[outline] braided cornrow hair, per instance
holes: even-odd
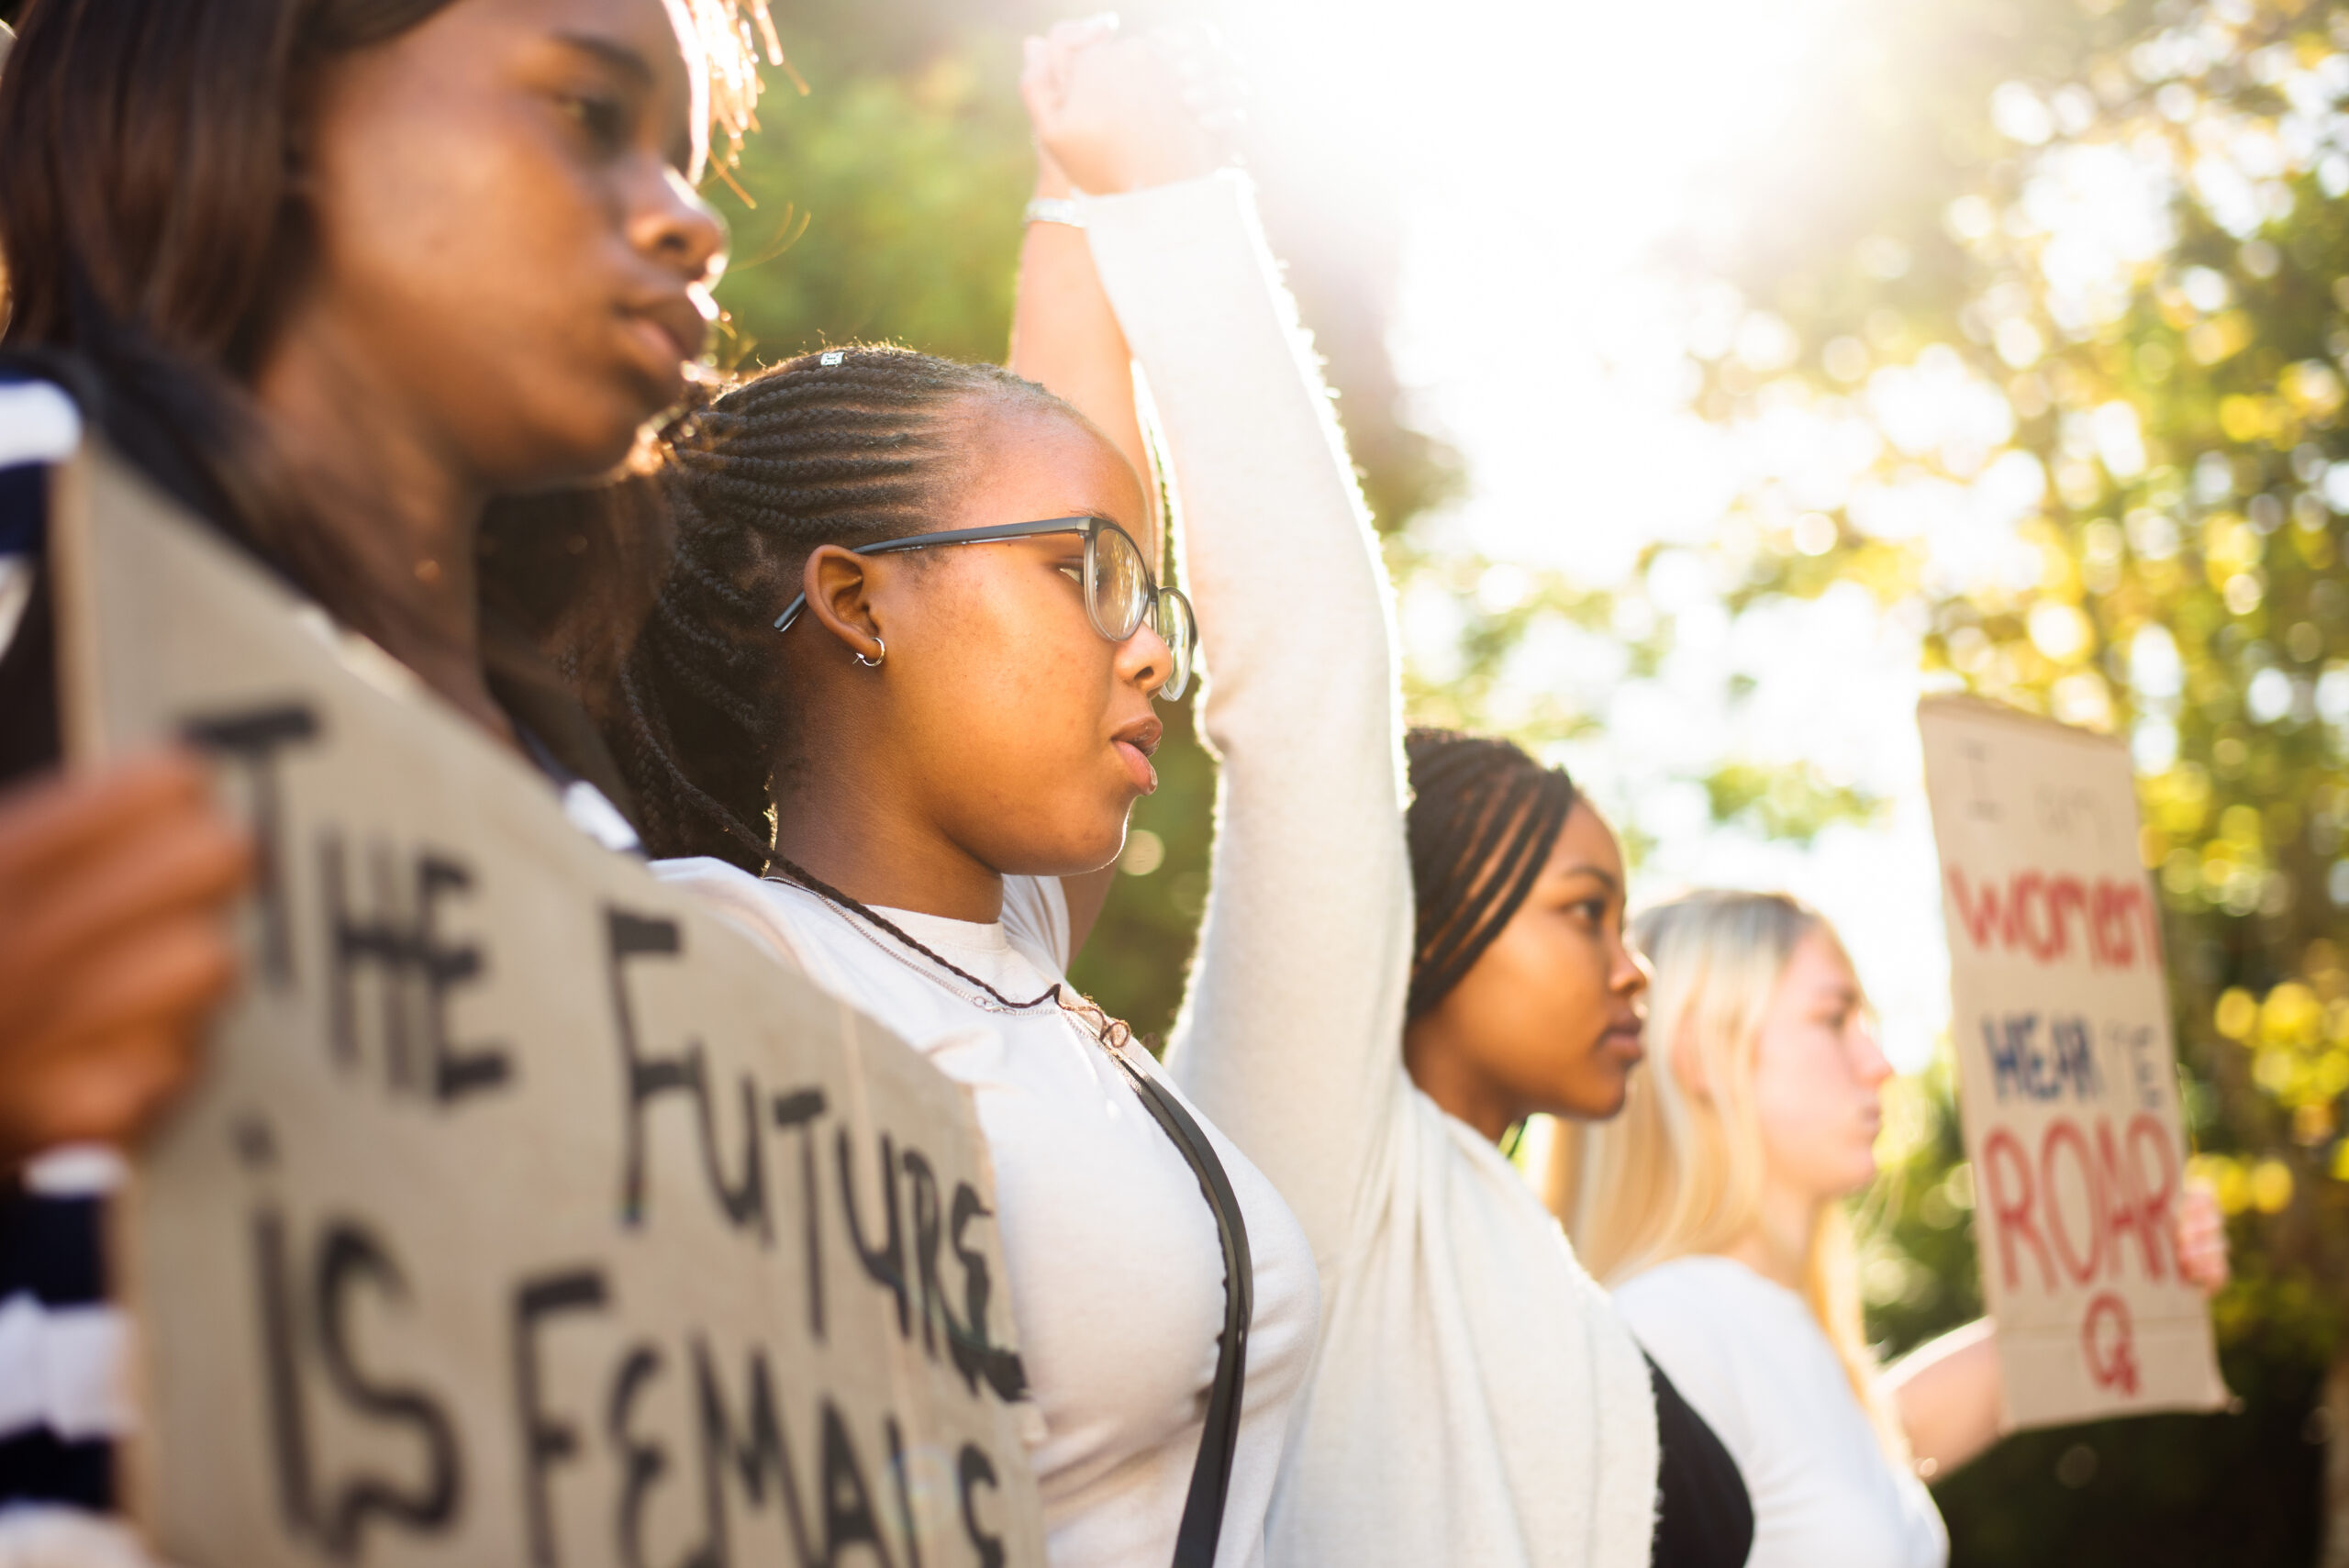
[[[1013,1009],[1053,1003],[1059,991],[1016,1002],[776,851],[771,813],[773,771],[788,734],[790,702],[775,615],[796,595],[805,558],[821,544],[862,545],[932,529],[967,462],[958,418],[975,399],[1008,398],[1080,414],[1052,394],[998,366],[961,362],[886,346],[863,345],[803,355],[738,384],[669,433],[658,483],[675,528],[675,554],[666,581],[617,679],[614,752],[637,802],[645,848],[655,858],[704,855],[801,885],[868,922]]]
[[[1408,836],[1415,894],[1415,934],[1406,1019],[1417,1019],[1429,1012],[1457,984],[1517,912],[1540,874],[1578,797],[1565,770],[1543,766],[1511,741],[1432,728],[1413,728],[1405,738],[1412,799],[1408,814]]]

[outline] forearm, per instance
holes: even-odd
[[[1016,373],[1040,384],[1074,406],[1107,435],[1134,467],[1147,493],[1155,489],[1138,417],[1129,346],[1097,272],[1085,231],[1066,224],[1039,220],[1027,225],[1021,251],[1008,365]],[[1038,196],[1066,198],[1067,183],[1047,173],[1037,182]]]
[[[1154,529],[1156,523],[1156,487],[1140,426],[1129,347],[1102,284],[1083,230],[1066,224],[1041,221],[1028,223],[1021,252],[1008,365],[1015,373],[1039,384],[1073,405],[1117,445],[1141,478]],[[1082,949],[1117,875],[1114,863],[1091,873],[1062,878],[1069,915],[1071,954]],[[1037,183],[1037,196],[1065,199],[1071,194],[1066,182],[1047,169]],[[1145,545],[1159,556],[1155,537]]]
[[[1185,1087],[1278,1184],[1325,1261],[1341,1242],[1374,1140],[1402,1094],[1398,1030],[1412,918],[1398,763],[1399,705],[1386,578],[1317,368],[1307,355],[1242,186],[1226,175],[1086,202],[1094,252],[1165,432],[1186,586],[1197,604],[1206,674],[1202,725],[1221,762],[1213,878],[1199,957],[1169,1058]]]
[[[1916,1461],[1928,1475],[1945,1476],[1980,1454],[1999,1438],[2002,1401],[1994,1324],[1987,1318],[1930,1341],[1888,1368],[1884,1377]]]

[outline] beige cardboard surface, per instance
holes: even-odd
[[[2173,1229],[2183,1176],[2184,1148],[2156,897],[2139,859],[2139,820],[2130,756],[2119,742],[1969,698],[1932,698],[1919,707],[1929,796],[1941,862],[1963,1127],[1974,1174],[1975,1229],[1987,1301],[1997,1322],[2008,1429],[2159,1410],[2210,1408],[2225,1401],[2203,1296],[2178,1275]]]
[[[71,750],[83,762],[167,735],[190,736],[217,759],[223,800],[254,823],[265,867],[240,928],[250,970],[192,1100],[140,1158],[116,1249],[139,1330],[145,1429],[130,1457],[134,1510],[161,1553],[190,1568],[483,1563],[499,1568],[847,1563],[925,1568],[1041,1562],[1041,1514],[1019,1436],[1018,1367],[983,1146],[963,1093],[898,1041],[769,961],[751,942],[569,827],[544,781],[452,715],[369,645],[335,642],[320,622],[100,454],[82,461],[61,487],[57,530]]]

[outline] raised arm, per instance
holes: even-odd
[[[1131,462],[1151,495],[1152,521],[1157,521],[1153,473],[1140,427],[1129,348],[1098,276],[1082,228],[1050,220],[1029,222],[1022,243],[1008,368],[1063,397],[1108,436]],[[1058,112],[1069,91],[1071,63],[1081,51],[1115,35],[1115,18],[1099,17],[1061,23],[1046,38],[1027,39],[1020,88],[1032,114],[1049,117]],[[1062,878],[1067,907],[1072,956],[1083,947],[1118,874],[1115,862],[1095,873]],[[1041,145],[1034,196],[1043,202],[1064,202],[1074,194],[1067,176]],[[1156,537],[1145,542],[1157,561],[1163,557]]]
[[[1022,245],[1008,367],[1051,390],[1075,406],[1116,443],[1149,487],[1152,471],[1137,414],[1129,347],[1100,280],[1083,230],[1068,223],[1049,220],[1028,223]],[[1115,34],[1113,18],[1062,23],[1047,38],[1027,39],[1020,90],[1034,114],[1051,116],[1066,98],[1071,63],[1081,50]],[[1074,193],[1067,175],[1041,146],[1034,195],[1040,205],[1067,201]]]
[[[1280,1187],[1326,1265],[1333,1261],[1368,1195],[1364,1178],[1408,1093],[1398,1045],[1409,954],[1411,899],[1403,826],[1397,681],[1388,586],[1324,385],[1256,222],[1250,186],[1231,172],[1154,185],[1126,150],[1163,144],[1152,129],[1182,106],[1182,85],[1163,52],[1145,41],[1097,46],[1076,60],[1066,115],[1039,120],[1040,139],[1078,186],[1093,258],[1149,390],[1171,457],[1185,583],[1197,606],[1208,679],[1201,703],[1206,740],[1221,760],[1211,888],[1199,953],[1168,1059],[1184,1088]]]

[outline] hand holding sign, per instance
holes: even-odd
[[[790,973],[691,900],[573,830],[544,784],[365,645],[325,645],[278,591],[97,452],[64,473],[56,536],[69,743],[83,764],[173,735],[206,752],[255,842],[254,897],[238,923],[244,983],[217,1022],[210,1060],[188,1102],[141,1151],[120,1238],[119,1279],[139,1322],[143,1423],[128,1464],[128,1499],[156,1551],[190,1568],[298,1568],[335,1562],[545,1568],[854,1561],[974,1568],[1041,1561],[1041,1513],[1025,1457],[1023,1390],[983,1146],[964,1093],[885,1032]]]
[[[251,856],[247,836],[211,805],[202,767],[192,756],[173,751],[140,757],[95,773],[41,780],[0,796],[0,1173],[43,1148],[69,1141],[124,1141],[136,1135],[188,1081],[201,1028],[231,983],[236,965],[225,921],[228,903],[249,878]]]
[[[2214,1194],[2201,1182],[2188,1180],[2175,1240],[2181,1273],[2207,1296],[2217,1295],[2231,1280],[2231,1262],[2222,1214]]]

